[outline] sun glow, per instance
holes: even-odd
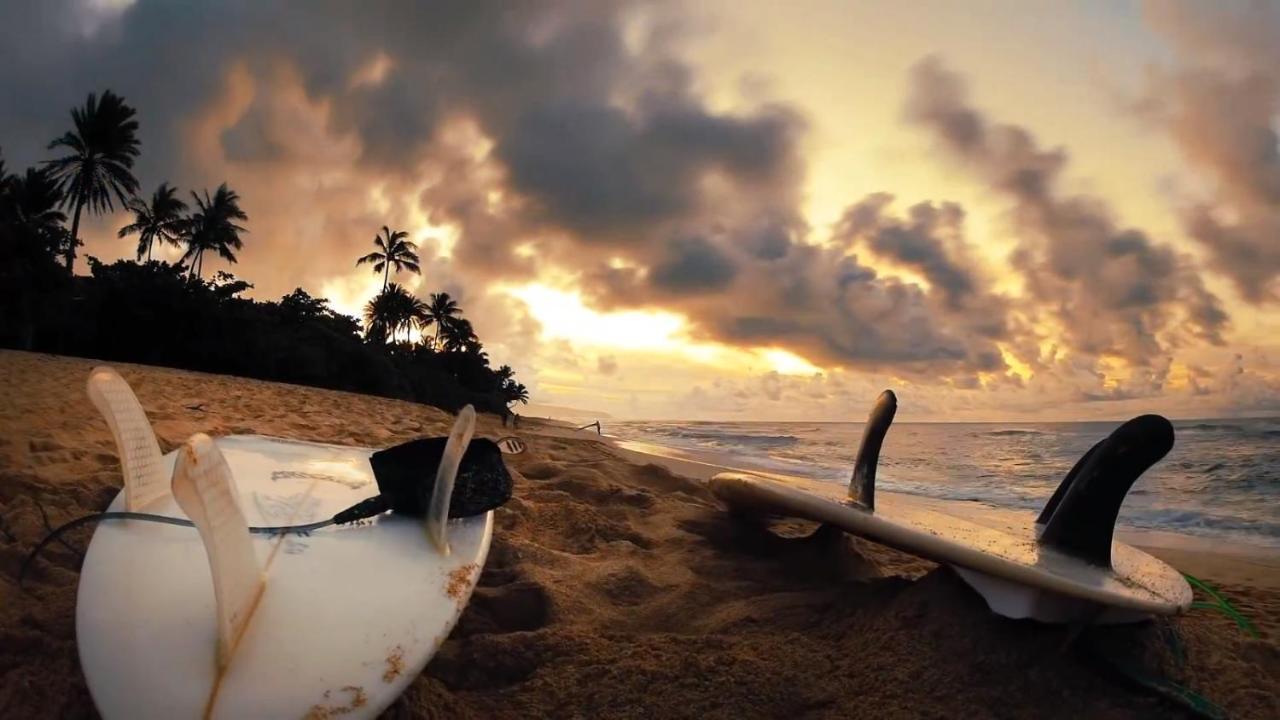
[[[811,375],[821,373],[821,369],[800,356],[783,349],[772,348],[759,352],[761,358],[767,362],[773,370],[781,374],[794,375]]]
[[[600,312],[587,307],[578,293],[560,290],[537,283],[507,290],[528,306],[531,313],[542,325],[543,338],[568,340],[584,346],[598,346],[634,350],[675,350],[688,343],[684,336],[686,320],[675,313],[655,311]]]
[[[786,375],[815,375],[823,370],[797,354],[781,348],[744,349],[720,343],[694,340],[689,335],[688,320],[677,314],[663,311],[637,310],[602,312],[588,307],[578,293],[536,283],[508,289],[508,293],[526,303],[531,315],[541,323],[544,339],[566,340],[578,348],[595,348],[670,355],[729,370],[738,369],[745,373],[765,369]]]

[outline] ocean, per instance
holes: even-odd
[[[1122,527],[1178,533],[1280,550],[1280,418],[1175,422],[1176,440],[1173,450],[1135,483],[1123,505],[1118,523]],[[877,488],[946,500],[972,500],[1000,507],[1038,510],[1077,460],[1093,444],[1119,425],[1113,421],[1076,423],[958,424],[895,423],[889,432],[880,456]],[[862,431],[862,423],[679,422],[615,421],[604,424],[605,433],[618,439],[668,447],[705,462],[847,483]]]

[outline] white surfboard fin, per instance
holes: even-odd
[[[470,443],[475,430],[476,414],[474,408],[468,404],[459,413],[451,431],[438,467],[432,495],[426,518],[426,527],[428,536],[442,555],[448,555],[447,527],[450,504],[456,477],[464,454]]]
[[[99,366],[92,369],[86,384],[87,393],[91,401],[107,422],[115,441],[124,479],[126,511],[139,511],[168,494],[169,490],[164,474],[162,455],[153,429],[141,405],[128,383],[111,367]]]
[[[198,529],[207,554],[213,581],[217,618],[217,665],[220,670],[227,666],[256,606],[265,584],[264,578],[253,549],[248,526],[234,494],[230,467],[210,437],[197,433],[187,440],[178,453],[172,480],[172,492],[178,504]]]
[[[896,413],[897,403],[895,394],[890,390],[885,390],[879,395],[866,423],[862,439],[856,458],[849,490],[849,498],[858,505],[868,510],[874,510],[875,502],[875,478],[879,455],[884,439]]]

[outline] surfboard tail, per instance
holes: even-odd
[[[203,434],[195,434],[185,443],[178,453],[172,480],[172,492],[178,504],[196,526],[205,548],[213,580],[218,629],[217,664],[220,669],[225,668],[248,624],[264,587],[264,578],[253,549],[248,526],[234,493],[230,468],[212,439]]]
[[[112,367],[100,366],[92,369],[86,384],[87,395],[106,421],[115,441],[124,479],[126,510],[139,511],[154,501],[167,495],[169,491],[164,472],[162,455],[152,426],[136,396],[127,382]]]
[[[875,500],[875,479],[878,460],[883,441],[896,413],[897,403],[895,394],[890,390],[885,390],[879,396],[868,418],[856,459],[849,490],[849,499],[868,510],[874,510]]]
[[[458,414],[445,447],[437,472],[426,520],[427,535],[442,555],[448,555],[447,527],[450,505],[456,478],[464,454],[470,443],[475,430],[476,414],[472,405],[467,405]]]
[[[1114,528],[1121,504],[1132,485],[1143,473],[1167,454],[1174,444],[1174,428],[1167,419],[1158,415],[1143,415],[1127,421],[1086,453],[1063,480],[1040,514],[1036,524],[1042,525],[1039,542],[1096,565],[1110,567]]]

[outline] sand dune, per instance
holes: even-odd
[[[1280,718],[1280,592],[1264,564],[1243,574],[1204,554],[1187,555],[1262,628],[1262,639],[1249,639],[1221,615],[1200,610],[1171,621],[1073,634],[1072,629],[999,619],[948,570],[878,545],[796,523],[769,528],[730,519],[696,479],[592,439],[533,424],[520,428],[530,450],[513,462],[522,474],[510,503],[500,511],[491,554],[473,601],[444,648],[386,717],[1082,717],[1117,718],[1179,716],[1177,708],[1110,677],[1096,656],[1125,659],[1149,674],[1176,680],[1242,718]],[[80,557],[70,549],[53,545],[21,591],[15,580],[25,552],[44,534],[40,506],[53,524],[105,507],[121,485],[110,433],[84,397],[83,384],[93,361],[0,351],[0,718],[94,717],[95,713],[76,659],[73,612]],[[378,446],[445,432],[451,419],[442,411],[404,402],[264,382],[139,366],[115,365],[137,392],[167,452],[192,433],[258,433],[325,442]],[[485,417],[478,433],[492,437],[507,434],[495,418]],[[83,549],[88,531],[69,537],[69,546]]]

